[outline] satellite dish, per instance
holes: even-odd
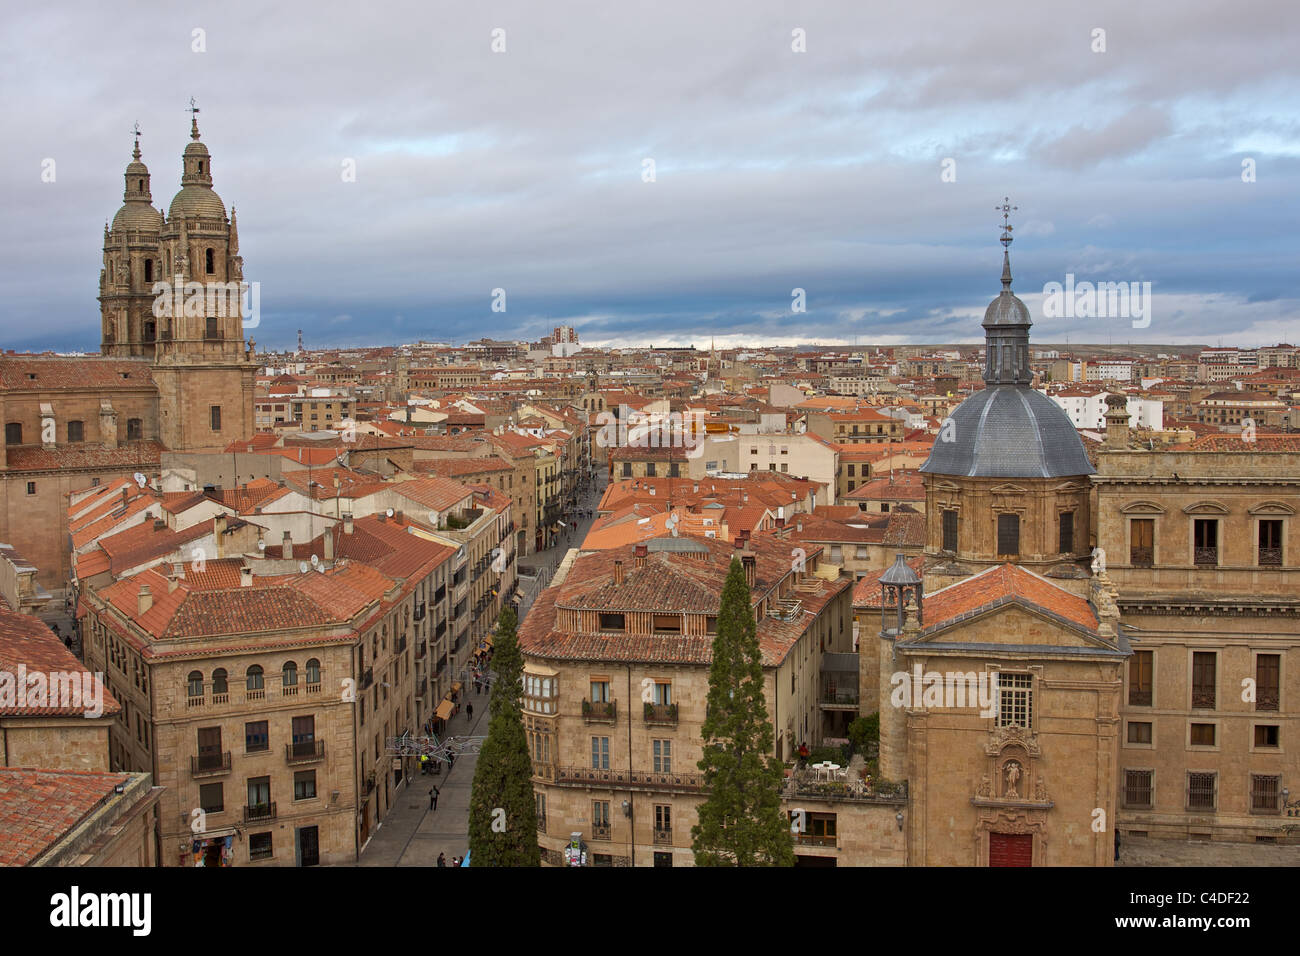
[[[300,562],[299,568],[301,573],[307,573],[309,566],[306,562]]]
[[[392,508],[390,508],[386,510],[386,515],[391,518],[394,514],[394,512]]]
[[[147,477],[142,473],[137,472],[133,476],[139,487],[144,488],[147,482]]]
[[[266,547],[266,544],[264,540],[258,540],[258,547],[259,551],[264,551]]]
[[[320,559],[316,554],[312,554],[310,558],[310,562],[313,567],[317,567],[320,563]]]
[[[439,522],[438,515],[437,511],[430,511],[428,517],[430,526],[436,528]]]

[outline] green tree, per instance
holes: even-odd
[[[532,769],[520,706],[522,659],[517,637],[517,613],[508,606],[501,611],[495,631],[493,666],[495,673],[489,704],[490,723],[487,736],[477,760],[470,801],[469,837],[472,866],[540,866],[540,852],[537,838],[535,797],[531,782]]]
[[[794,860],[789,823],[781,810],[782,766],[773,754],[773,731],[766,708],[762,665],[750,592],[740,560],[733,558],[722,593],[709,680],[708,713],[702,727],[705,754],[699,763],[709,795],[698,811],[699,823],[691,829],[696,866],[791,866]]]

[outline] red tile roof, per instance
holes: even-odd
[[[81,716],[94,709],[94,702],[101,702],[104,714],[117,713],[121,708],[98,677],[90,673],[41,620],[31,616],[0,610],[0,716],[38,715],[43,716],[73,715]],[[73,698],[51,700],[49,694],[60,696],[50,682],[56,680],[61,687],[70,679],[76,682]],[[35,674],[45,675],[46,687],[44,701],[34,697],[35,690],[29,677]],[[17,687],[20,664],[24,667],[30,681],[26,690]],[[83,682],[93,682],[97,687],[81,692]]]
[[[63,771],[20,768],[0,768],[0,866],[24,866],[41,856],[49,847],[67,834],[114,794],[114,787],[130,782],[130,774],[80,771]]]
[[[1088,601],[1071,593],[1042,577],[1009,563],[990,568],[969,578],[936,591],[924,598],[923,624],[925,632],[946,625],[960,617],[974,614],[1006,601],[1012,601],[1049,612],[1081,628],[1095,631],[1099,622]]]

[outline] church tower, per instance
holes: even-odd
[[[211,155],[201,140],[197,122],[197,108],[192,106],[191,142],[184,148],[181,187],[170,204],[166,222],[161,226],[159,250],[163,279],[170,284],[170,301],[159,302],[153,376],[160,393],[159,438],[170,451],[218,450],[234,439],[249,437],[255,430],[253,393],[255,372],[251,345],[246,348],[243,338],[244,307],[242,258],[239,253],[234,209],[227,218],[223,202],[213,189]]]
[[[114,217],[110,228],[106,223],[103,250],[104,262],[100,277],[99,300],[101,308],[102,338],[101,352],[104,356],[153,358],[158,327],[152,309],[154,297],[151,291],[153,284],[162,279],[159,255],[160,236],[164,223],[163,215],[152,206],[149,170],[142,160],[137,126],[132,159],[125,169],[124,203]]]

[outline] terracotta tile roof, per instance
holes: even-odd
[[[924,632],[928,632],[950,623],[960,617],[971,615],[1008,601],[1037,608],[1053,614],[1083,629],[1095,631],[1099,622],[1088,601],[1065,590],[1037,574],[1010,563],[990,568],[978,574],[925,596],[923,618]]]
[[[268,499],[281,496],[286,492],[278,482],[265,478],[257,478],[235,488],[224,488],[216,498],[225,506],[239,513],[249,512]]]
[[[452,459],[437,459],[416,461],[414,465],[417,471],[449,478],[456,478],[466,475],[473,475],[496,472],[513,472],[515,466],[498,455]]]
[[[143,359],[126,359],[91,356],[70,356],[5,354],[0,356],[0,389],[8,391],[33,390],[117,390],[130,387],[153,388],[151,363]]]
[[[130,782],[130,774],[80,771],[62,771],[20,768],[0,768],[0,866],[24,866],[41,856],[49,847],[67,834],[105,801],[113,796],[115,787]]]
[[[90,445],[61,446],[51,450],[38,447],[12,447],[7,450],[8,471],[13,472],[47,470],[62,470],[104,468],[132,468],[155,472],[160,465],[163,446],[154,440],[125,443],[112,450]]]
[[[90,673],[41,620],[32,616],[0,610],[0,676],[0,681],[13,681],[0,698],[0,716],[34,716],[83,715],[91,708],[81,701],[51,701],[47,699],[38,706],[30,696],[33,689],[29,681],[27,694],[20,701],[17,675],[19,665],[25,666],[27,674],[62,675],[80,675],[79,680],[98,684],[98,692],[87,691],[85,696],[102,702],[104,714],[113,714],[120,711],[120,705],[111,695],[98,677]],[[12,703],[5,698],[13,692]]]
[[[146,520],[114,535],[105,536],[99,540],[99,545],[109,556],[111,569],[115,575],[123,573],[148,561],[168,555],[190,542],[213,533],[215,518],[176,532],[165,526],[156,528],[156,522]],[[242,526],[243,522],[233,518],[227,525],[230,529]]]
[[[434,475],[386,484],[385,488],[425,509],[444,511],[452,507],[467,497],[472,497],[472,493],[464,484]]]
[[[1205,435],[1194,440],[1189,447],[1194,451],[1226,451],[1268,453],[1300,451],[1300,435],[1272,435],[1257,433],[1255,442],[1244,442],[1240,435],[1220,434]]]
[[[867,481],[845,495],[846,499],[899,500],[925,501],[925,489],[922,483],[920,473],[914,470],[894,470],[892,474],[887,473]]]

